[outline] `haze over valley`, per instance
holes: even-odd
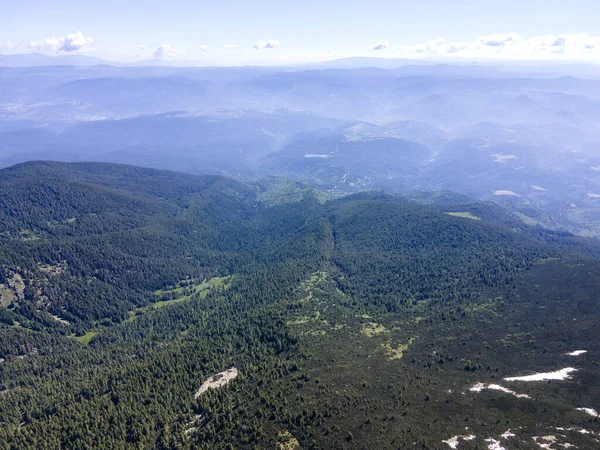
[[[600,119],[600,72],[575,66],[538,66],[413,63],[399,60],[393,68],[376,68],[380,60],[350,59],[341,64],[323,63],[310,68],[284,67],[181,68],[164,66],[142,67],[97,65],[85,66],[2,67],[2,84],[0,95],[0,163],[4,166],[31,160],[115,162],[201,174],[219,174],[242,180],[255,180],[265,176],[279,176],[306,182],[334,195],[381,188],[396,193],[449,191],[506,205],[526,222],[585,235],[598,235],[600,191],[599,133],[595,125]]]

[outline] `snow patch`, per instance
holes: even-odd
[[[194,398],[196,399],[205,392],[209,389],[214,389],[219,388],[225,385],[234,380],[238,376],[238,372],[237,368],[233,367],[223,372],[221,372],[207,379],[196,393]]]
[[[565,354],[568,356],[578,356],[582,354],[587,353],[587,350],[576,350]]]
[[[488,443],[488,450],[506,450],[506,448],[501,445],[500,441],[496,440],[492,438],[489,438],[484,441]]]
[[[519,197],[521,196],[513,191],[507,190],[496,190],[495,192],[494,190],[494,195],[499,196],[514,196]]]
[[[548,436],[533,436],[532,438],[534,441],[540,448],[545,449],[552,449],[552,446],[557,440],[556,436],[550,435]]]
[[[577,369],[570,367],[553,372],[537,373],[532,375],[515,377],[507,377],[503,379],[506,381],[536,381],[559,380],[565,380],[571,378],[571,373],[578,370]]]
[[[593,417],[598,417],[598,415],[597,411],[591,408],[588,408],[583,407],[579,408],[576,408],[576,410],[584,412]]]
[[[513,433],[512,433],[510,429],[506,431],[501,435],[501,438],[506,439],[511,438],[509,437],[513,437],[517,436]]]
[[[453,449],[457,449],[459,442],[459,440],[460,436],[454,436],[449,439],[445,440],[442,440],[442,443],[445,443]]]
[[[561,431],[572,431],[577,432],[581,434],[590,434],[591,432],[589,430],[576,428],[577,427],[566,427],[568,428],[562,427],[555,427],[556,430]]]
[[[488,389],[501,391],[512,395],[518,398],[530,398],[530,396],[526,394],[520,394],[507,388],[500,385],[494,384],[490,384],[478,383],[470,388],[471,391],[476,392],[480,392]]]
[[[444,443],[451,447],[453,449],[457,449],[459,442],[460,438],[461,439],[465,441],[470,441],[476,438],[476,436],[474,435],[465,435],[461,436],[455,436],[448,439],[447,440],[443,440],[442,443]]]

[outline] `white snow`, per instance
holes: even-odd
[[[457,449],[459,442],[459,440],[460,436],[454,436],[447,440],[442,440],[442,443],[445,443],[453,449]]]
[[[499,196],[515,196],[520,197],[520,195],[512,191],[508,190],[496,190],[495,192],[494,190],[494,195]]]
[[[570,378],[572,372],[577,371],[577,369],[570,367],[553,372],[537,373],[532,375],[516,377],[507,377],[503,379],[506,381],[535,381],[558,380],[565,380]]]
[[[470,441],[476,438],[476,436],[474,435],[468,435],[458,436],[459,435],[451,437],[447,440],[443,440],[442,443],[444,443],[451,447],[453,449],[457,449],[459,442],[460,438],[461,439],[465,441]]]
[[[576,350],[565,354],[568,356],[578,356],[582,354],[587,353],[587,350]]]
[[[223,372],[221,372],[207,379],[196,393],[194,398],[196,399],[205,392],[209,389],[214,389],[219,388],[225,385],[234,380],[238,376],[238,372],[237,368],[233,367]]]
[[[480,392],[487,389],[501,391],[512,395],[518,398],[530,398],[530,396],[526,394],[520,394],[507,388],[500,385],[494,384],[490,384],[478,383],[470,388],[471,391],[476,392]]]
[[[500,441],[496,440],[492,438],[489,438],[485,440],[489,445],[488,446],[488,450],[506,450],[506,448],[501,445]]]
[[[587,408],[584,407],[580,408],[576,408],[576,410],[584,412],[593,417],[598,417],[598,415],[597,411],[591,408]]]
[[[548,436],[533,436],[532,438],[534,441],[540,448],[545,449],[552,449],[552,446],[556,441],[557,440],[555,436],[550,435]],[[541,440],[542,442],[539,441]]]
[[[579,429],[575,427],[566,427],[568,428],[562,427],[555,427],[556,430],[561,431],[572,431],[577,432],[581,434],[594,434],[589,431],[590,430],[583,429]]]
[[[470,388],[470,391],[476,392],[480,392],[487,388],[485,384],[480,382],[474,385]]]
[[[512,433],[510,429],[506,431],[501,435],[501,438],[506,439],[511,438],[509,437],[513,437],[517,436],[513,433]]]

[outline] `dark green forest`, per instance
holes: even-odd
[[[556,436],[553,448],[564,443],[594,449],[600,432],[599,419],[576,408],[600,408],[600,362],[597,332],[600,279],[600,247],[595,240],[526,225],[498,205],[445,195],[409,199],[377,192],[334,198],[310,188],[279,179],[247,184],[216,176],[197,176],[111,164],[32,162],[0,170],[0,447],[10,449],[200,449],[451,448],[444,441],[458,435],[459,449],[488,448],[497,439],[506,448],[539,448],[539,436]],[[527,399],[498,390],[470,391],[474,383],[503,383],[504,377],[559,370],[565,367],[577,368],[572,380],[508,385]],[[234,367],[237,378],[195,396],[204,382]],[[578,348],[589,352],[576,358],[564,354]],[[515,437],[500,437],[509,429]]]

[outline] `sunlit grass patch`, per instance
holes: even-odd
[[[381,344],[381,348],[384,350],[388,357],[392,360],[401,359],[404,353],[408,348],[410,344],[415,340],[412,337],[407,344],[400,344],[394,348],[391,343],[391,341]]]
[[[371,337],[385,333],[389,332],[385,327],[380,324],[372,322],[368,322],[370,323],[364,323],[360,332],[366,336]]]
[[[94,331],[92,330],[85,333],[85,334],[81,336],[77,336],[73,335],[72,337],[79,342],[85,345],[88,345],[91,340],[97,335],[98,335],[98,331]]]

